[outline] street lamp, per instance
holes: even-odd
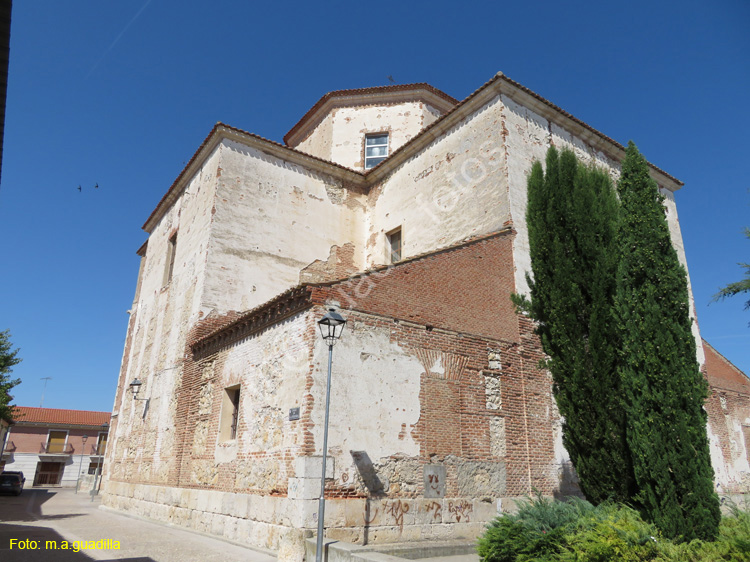
[[[346,321],[341,315],[337,313],[335,308],[329,308],[329,310],[318,323],[322,337],[329,349],[328,368],[326,388],[325,417],[324,429],[321,486],[318,515],[318,525],[316,549],[316,562],[321,562],[322,558],[324,523],[325,501],[324,494],[326,470],[327,448],[329,417],[330,395],[332,360],[333,347],[342,334]]]
[[[138,394],[143,383],[137,378],[136,378],[130,383],[129,387],[133,394],[133,401],[145,401],[142,417],[144,420],[150,403],[150,398],[138,398]]]
[[[130,383],[129,387],[133,394],[133,399],[135,400],[139,400],[137,397],[139,391],[143,383],[137,378],[136,378]]]
[[[88,435],[82,435],[82,448],[79,469],[78,477],[76,487],[76,494],[78,493],[79,489],[81,473],[82,473],[82,466],[83,458],[85,454],[85,446],[88,439]]]

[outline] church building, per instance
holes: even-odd
[[[328,350],[316,323],[333,307],[348,321],[334,348],[326,479],[326,537],[359,544],[476,538],[495,516],[513,508],[513,500],[534,492],[560,497],[578,493],[576,477],[561,440],[561,426],[549,374],[538,367],[544,355],[530,319],[516,313],[509,295],[528,291],[525,275],[531,269],[525,214],[527,177],[535,160],[543,160],[549,146],[572,149],[581,161],[596,165],[617,178],[625,147],[500,72],[461,102],[426,83],[334,91],[323,96],[278,143],[220,122],[214,127],[145,222],[148,240],[138,251],[141,261],[112,416],[103,487],[103,505],[274,551],[284,560],[302,560],[305,539],[316,534],[320,484]],[[747,489],[750,386],[711,350],[718,371],[707,408],[714,469],[722,492],[741,492]],[[649,171],[662,192],[673,243],[687,268],[674,198],[683,183],[652,164]],[[707,362],[693,313],[699,363]]]

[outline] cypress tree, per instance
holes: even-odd
[[[579,164],[571,151],[563,151],[560,156],[553,146],[546,156],[546,174],[538,162],[534,163],[528,182],[527,218],[533,279],[527,275],[530,288],[530,300],[514,295],[514,302],[537,321],[537,331],[549,360],[547,365],[553,377],[555,398],[563,419],[563,442],[579,477],[581,490],[595,504],[608,499],[627,501],[634,493],[634,479],[625,437],[625,420],[621,394],[614,364],[616,357],[616,333],[612,315],[617,257],[613,247],[616,235],[618,204],[611,181],[604,172]]]
[[[621,205],[621,224],[618,237],[619,259],[615,302],[618,330],[620,334],[618,368],[627,409],[627,442],[631,453],[638,492],[636,499],[646,516],[670,538],[713,540],[717,536],[720,514],[718,498],[713,490],[713,478],[706,429],[706,414],[703,405],[708,393],[707,383],[699,371],[690,317],[686,274],[672,245],[661,197],[654,181],[650,178],[647,163],[632,142],[628,144],[618,188]]]

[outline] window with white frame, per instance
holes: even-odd
[[[385,159],[388,155],[388,133],[379,133],[377,134],[367,134],[365,137],[365,169],[369,169],[374,167]]]

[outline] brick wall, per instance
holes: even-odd
[[[713,469],[719,493],[746,493],[750,491],[750,380],[738,369],[706,342],[703,342],[706,359],[704,371],[710,385],[710,392],[705,404],[705,408],[708,415],[708,425]]]
[[[510,297],[515,288],[512,255],[513,232],[508,229],[473,241],[428,254],[420,258],[412,258],[393,266],[342,282],[319,287],[313,297],[314,302],[338,301],[343,309],[353,309],[447,329],[459,332],[515,341],[519,339],[518,325]]]

